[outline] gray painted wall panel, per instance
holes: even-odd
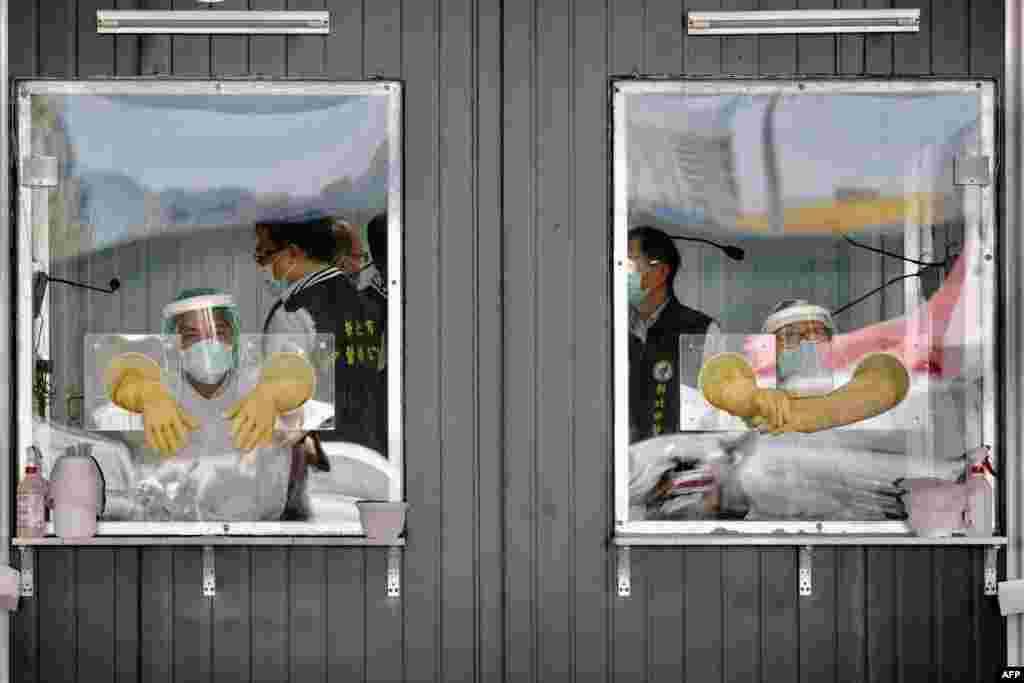
[[[835,73],[836,67],[836,52],[837,36],[821,35],[802,35],[796,37],[798,61],[797,72],[805,74],[822,74],[831,75]],[[836,5],[834,0],[798,0],[797,9],[833,9]]]
[[[647,606],[646,625],[648,634],[646,651],[648,678],[652,683],[675,683],[685,679],[686,632],[684,625],[685,610],[684,555],[671,549],[662,549],[650,552],[658,557],[648,564],[650,570],[647,577],[645,594],[635,596],[643,599]]]
[[[572,43],[569,34],[568,0],[556,0],[537,5],[535,41],[536,170],[533,175],[537,200],[533,238],[537,268],[533,314],[537,340],[535,477],[533,487],[537,561],[533,568],[536,584],[536,666],[539,677],[550,676],[554,681],[571,679],[571,635],[566,625],[571,618],[571,503],[574,491],[571,475],[572,455],[572,425],[565,415],[571,415],[575,397],[572,392],[573,358],[566,352],[575,338],[572,315],[574,261],[571,254],[570,195],[563,186],[569,176],[571,95],[570,57]],[[545,343],[542,339],[561,339],[559,344]]]
[[[365,552],[360,549],[332,549],[327,552],[327,572],[325,612],[327,681],[345,680],[364,681],[366,639],[364,629],[366,610],[366,581]]]
[[[140,633],[140,679],[160,683],[172,680],[174,631],[173,626],[173,550],[169,548],[145,548],[140,551],[139,629]]]
[[[844,75],[858,75],[865,72],[865,39],[863,35],[850,34],[838,36],[837,41],[838,73]],[[837,0],[837,8],[844,9],[864,9],[866,0]]]
[[[326,673],[327,624],[326,613],[326,561],[325,548],[319,547],[290,548],[289,557],[290,603],[289,608],[290,680],[301,681],[323,681]],[[354,630],[350,625],[340,631],[338,635]]]
[[[758,37],[758,67],[760,75],[778,75],[791,74],[797,72],[798,37],[793,35],[768,35]],[[792,10],[797,8],[797,0],[760,0],[759,9],[766,10]]]
[[[231,578],[221,581],[212,605],[212,678],[219,683],[232,681],[245,682],[250,681],[252,669],[252,643],[250,630],[252,622],[251,552],[248,548],[232,547],[222,547],[214,549],[214,560],[216,571],[222,576]]]
[[[115,550],[108,548],[83,548],[77,552],[77,603],[75,610],[76,649],[74,655],[76,662],[76,678],[82,680],[113,680],[115,676],[115,639],[116,617]]]
[[[438,130],[442,124],[438,33],[443,29],[443,16],[438,2],[423,2],[407,23],[408,33],[401,34],[389,27],[402,25],[397,3],[365,3],[365,40],[363,46],[363,76],[382,74],[403,77],[405,147],[404,152],[404,303],[406,355],[403,367],[405,388],[405,492],[413,513],[408,520],[408,544],[404,558],[402,603],[405,609],[404,630],[420,636],[404,643],[405,670],[408,681],[444,681],[442,636],[445,619],[442,587],[442,504],[457,505],[459,500],[468,501],[471,491],[456,492],[443,486],[444,464],[448,449],[443,441],[443,405],[440,399],[444,379],[439,374],[443,344],[439,323],[441,312],[441,274],[437,266],[445,236],[467,238],[473,231],[473,225],[443,227],[439,170],[443,156]],[[379,611],[379,601],[384,594],[384,576],[372,560],[375,552],[366,552],[366,622]],[[366,654],[377,652],[376,634],[365,628]],[[378,680],[378,665],[366,659],[365,680]],[[445,258],[444,263],[455,269],[471,267]],[[461,422],[470,426],[472,417],[460,414]],[[461,283],[471,289],[471,276]]]
[[[252,549],[250,566],[252,591],[250,600],[251,620],[252,681],[270,682],[289,680],[289,638],[290,632],[288,620],[288,548]]]
[[[610,258],[605,241],[592,236],[608,235],[608,179],[607,113],[609,49],[607,41],[594,38],[607,35],[610,19],[604,3],[594,2],[575,14],[573,26],[571,151],[570,155],[572,230],[573,288],[577,295],[567,315],[573,319],[573,343],[569,352],[576,366],[572,375],[574,414],[569,418],[573,428],[571,522],[572,526],[571,565],[572,614],[566,623],[572,634],[573,668],[575,680],[602,683],[611,679],[610,617],[613,600],[607,541],[611,520],[608,492],[611,484],[612,458],[594,455],[611,452],[611,432],[600,426],[612,424],[612,407],[609,359],[612,353],[610,329],[610,308],[606,297],[610,271]]]
[[[249,36],[249,68],[251,74],[267,77],[280,77],[286,75],[286,55],[287,37],[270,35]],[[258,10],[279,10],[286,9],[286,0],[249,0],[249,9]]]
[[[139,37],[139,75],[170,75],[172,71],[172,37],[160,35],[145,35]],[[163,10],[172,9],[173,5],[172,0],[138,0],[138,9],[149,10]]]
[[[210,600],[202,594],[202,549],[198,547],[178,548],[173,551],[172,570],[173,574],[172,587],[172,641],[171,645],[173,673],[172,679],[178,683],[194,681],[198,683],[210,683],[212,671],[212,625]]]
[[[720,683],[728,681],[724,671],[726,655],[725,638],[724,578],[723,551],[719,547],[692,548],[686,552],[684,573],[685,589],[685,670],[686,680],[707,681],[711,683]],[[625,633],[619,637],[629,638],[631,634]]]
[[[538,278],[541,263],[537,251],[537,139],[538,135],[536,89],[537,16],[533,3],[506,3],[504,7],[503,135],[504,145],[502,224],[505,256],[502,266],[505,296],[501,306],[504,318],[503,338],[516,341],[503,345],[506,372],[502,386],[505,428],[503,455],[505,466],[505,575],[506,681],[518,683],[537,680],[541,673],[537,667],[538,602],[536,572],[538,566],[537,537],[543,524],[537,510],[538,482],[538,404],[540,389],[537,369],[540,334],[537,323]]]
[[[798,658],[799,676],[790,678],[805,683],[823,680],[838,680],[837,669],[847,664],[838,657],[837,598],[840,577],[837,568],[838,553],[836,548],[818,547],[812,550],[812,595],[796,597],[796,604],[799,637]],[[798,581],[798,574],[789,576],[790,581]],[[790,555],[789,562],[794,559]]]
[[[477,665],[475,639],[465,637],[474,633],[478,592],[476,581],[478,542],[474,507],[479,458],[477,418],[474,408],[481,397],[475,316],[466,313],[479,310],[476,287],[466,285],[477,280],[476,260],[478,236],[475,230],[442,230],[435,255],[440,292],[438,304],[441,326],[448,336],[448,343],[438,339],[442,349],[440,399],[438,403],[449,407],[442,422],[441,440],[444,445],[437,474],[441,484],[440,527],[461,543],[442,543],[435,559],[440,569],[440,598],[444,607],[440,627],[441,650],[440,665],[445,680],[474,680]],[[477,123],[472,98],[476,66],[474,32],[476,14],[473,0],[446,0],[438,4],[442,18],[438,57],[440,68],[438,87],[440,164],[445,170],[440,176],[440,226],[474,226],[475,220],[474,135]],[[467,492],[471,495],[444,496],[445,491]]]
[[[37,597],[24,601],[12,622],[15,680],[45,680],[138,680],[593,681],[746,680],[981,680],[1002,660],[1002,622],[993,599],[981,596],[983,551],[966,549],[815,548],[813,594],[796,596],[797,549],[633,549],[633,596],[616,597],[608,540],[611,518],[611,350],[609,290],[608,75],[634,72],[704,75],[927,74],[1001,76],[1003,19],[997,2],[937,0],[919,2],[928,28],[917,36],[687,38],[683,23],[686,9],[833,7],[832,0],[532,1],[226,0],[223,8],[328,8],[335,29],[331,37],[101,37],[90,31],[97,0],[21,1],[11,11],[11,73],[16,76],[68,77],[101,75],[401,77],[405,83],[406,489],[412,507],[400,599],[385,597],[386,551],[373,548],[217,548],[218,596],[202,597],[198,548],[45,549],[37,552]],[[200,271],[216,286],[252,288],[259,282],[248,249],[237,249],[238,234],[204,234],[168,260],[157,242],[142,243],[65,266],[64,275],[99,282],[130,272],[149,293],[147,306],[98,316],[105,302],[68,288],[50,288],[53,311],[89,311],[97,326],[149,330],[165,302]],[[723,292],[703,272],[729,274],[718,253],[693,248],[684,253],[700,305],[724,306]],[[902,267],[853,251],[856,279],[879,281]],[[118,0],[101,6],[168,8],[181,0]],[[268,301],[242,314],[247,329],[258,329]],[[892,6],[890,0],[834,0],[837,7]],[[894,315],[895,297],[864,304]],[[853,308],[845,325],[868,314]],[[80,364],[81,349],[61,349]]]

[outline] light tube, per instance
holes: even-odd
[[[800,10],[766,11],[693,12],[687,14],[687,35],[771,34],[792,33],[863,33],[900,32],[919,32],[920,9],[877,9],[873,10]]]
[[[330,20],[328,11],[256,11],[206,10],[194,11],[108,10],[97,10],[97,33],[105,34],[330,34]]]

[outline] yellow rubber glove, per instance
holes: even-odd
[[[860,362],[849,383],[824,396],[795,398],[781,390],[758,388],[752,368],[742,355],[724,352],[713,357],[705,363],[698,378],[698,386],[708,402],[715,407],[747,420],[756,428],[773,433],[794,432],[810,433],[855,423],[882,414],[902,401],[910,387],[909,373],[894,355],[881,353],[871,354]]]
[[[910,388],[910,376],[902,362],[894,355],[887,353],[872,353],[861,360],[848,383],[824,396],[795,399],[791,430],[808,433],[856,423],[882,414],[899,404],[906,396]]]
[[[225,413],[225,418],[231,421],[231,430],[235,447],[247,454],[242,462],[251,462],[254,456],[251,452],[254,448],[271,444],[276,418],[299,407],[314,395],[316,377],[312,366],[301,354],[290,352],[274,353],[261,371],[260,381],[252,391]]]
[[[762,431],[778,432],[786,430],[792,418],[793,399],[784,391],[757,387],[755,372],[744,356],[736,353],[721,353],[710,358],[703,366],[698,378],[698,387],[705,398],[712,406],[746,420],[754,427]]]
[[[146,443],[166,457],[171,457],[186,444],[189,433],[199,428],[199,424],[193,417],[183,410],[162,382],[159,366],[146,356],[136,353],[126,353],[114,358],[106,370],[104,380],[108,395],[115,404],[125,409],[143,416]]]

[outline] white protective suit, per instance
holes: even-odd
[[[129,518],[138,521],[262,521],[279,519],[286,500],[291,449],[281,444],[282,434],[275,433],[275,445],[257,448],[251,464],[241,463],[242,453],[233,446],[229,422],[222,415],[249,392],[256,383],[256,376],[240,377],[233,371],[219,394],[210,399],[202,398],[183,376],[167,386],[181,407],[200,422],[201,428],[187,435],[187,444],[171,459],[163,460],[158,466],[139,464],[134,504]],[[126,428],[142,430],[142,417],[110,404],[96,414],[95,419],[106,429]]]

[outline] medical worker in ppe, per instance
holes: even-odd
[[[910,376],[896,355],[872,352],[859,361],[848,383],[838,386],[831,369],[830,343],[836,329],[828,309],[797,299],[781,301],[765,321],[763,331],[774,336],[776,360],[776,388],[758,387],[754,371],[745,357],[736,353],[724,353],[711,358],[703,365],[698,382],[703,395],[713,406],[743,419],[752,426],[771,433],[796,432],[809,433],[849,425],[881,415],[901,402],[910,390]]]
[[[289,426],[297,427],[301,406],[314,395],[315,375],[311,364],[299,353],[275,352],[257,370],[247,373],[240,370],[240,323],[232,296],[212,289],[194,289],[185,291],[163,310],[163,334],[173,336],[181,373],[164,374],[157,363],[142,354],[126,353],[114,358],[104,376],[106,392],[116,406],[142,417],[147,445],[171,459],[154,477],[161,485],[177,481],[176,492],[190,491],[194,499],[178,500],[173,507],[184,519],[253,521],[279,518],[285,502],[290,462]]]
[[[848,377],[832,371],[830,342],[836,328],[828,310],[801,300],[786,300],[777,305],[765,321],[763,331],[773,336],[775,348],[776,387],[759,387],[746,357],[735,353],[718,354],[703,364],[698,385],[709,403],[757,429],[745,432],[664,437],[631,447],[632,469],[630,500],[638,519],[696,519],[700,518],[870,520],[902,519],[906,517],[896,480],[919,467],[906,456],[905,415],[897,417],[895,430],[877,421],[902,402],[909,389],[909,374],[896,356],[876,352],[863,357]]]

